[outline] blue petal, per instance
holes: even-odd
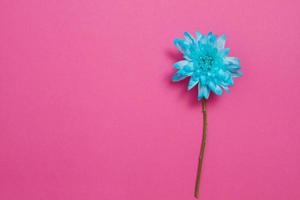
[[[217,39],[216,35],[215,35],[211,32],[209,32],[207,38],[208,36],[208,41],[212,44],[214,44],[215,43]]]
[[[189,64],[189,61],[185,60],[180,60],[182,61],[176,62],[173,66],[175,67],[173,68],[180,69]]]
[[[186,32],[184,32],[184,36],[187,42],[191,44],[195,43],[194,42],[194,39],[192,35],[190,33]]]
[[[202,36],[198,38],[198,45],[201,49],[202,46],[205,47],[207,43],[208,40],[206,36],[202,35]]]
[[[224,58],[225,63],[228,64],[238,65],[239,67],[240,63],[240,60],[239,59],[235,57],[230,57],[228,56]]]
[[[223,57],[228,55],[230,50],[229,48],[222,48],[224,49],[219,49],[219,53],[221,57],[222,56]]]
[[[196,35],[196,40],[197,44],[199,40],[200,42],[200,39],[204,36],[199,32],[197,30]]]
[[[222,80],[218,82],[220,85],[227,86],[232,86],[234,84],[233,77],[231,76],[226,80]]]
[[[172,79],[175,83],[176,82],[184,79],[189,76],[184,74],[183,74],[178,71],[178,72],[173,75]]]
[[[232,72],[232,77],[235,78],[242,76],[244,74],[240,71],[235,71],[237,72]]]
[[[222,85],[221,86],[228,94],[230,92],[228,86]]]
[[[232,77],[234,77],[234,78],[242,76],[242,72],[239,71],[240,67],[241,68],[240,64],[239,59],[238,59],[234,57],[226,57],[225,59],[226,67],[228,70],[228,71],[232,73]]]
[[[204,75],[200,75],[200,80],[201,84],[206,85],[208,80],[206,76]]]
[[[232,66],[227,66],[228,70],[231,74],[231,75],[235,75],[235,77],[238,77],[242,75],[242,72],[239,71],[240,66],[239,68],[235,68],[234,65],[230,65]]]
[[[194,76],[192,76],[189,81],[188,86],[188,90],[191,90],[199,81],[199,79]]]
[[[208,84],[209,88],[216,94],[219,96],[222,94],[222,90],[220,86],[215,84],[213,81],[210,81]]]
[[[227,79],[225,84],[229,86],[234,84],[233,78],[231,77],[228,79]]]
[[[230,72],[222,70],[223,69],[219,69],[216,75],[217,75],[218,79],[223,80],[227,80],[230,76]]]
[[[189,52],[189,43],[180,39],[174,39],[174,43],[177,48],[181,53],[185,54]]]
[[[226,66],[229,71],[236,71],[240,69],[241,67],[238,65],[232,65],[230,64]]]
[[[209,97],[210,91],[208,87],[204,85],[205,86],[201,86],[199,83],[198,88],[198,100],[201,100],[203,98],[208,99]]]
[[[185,66],[181,69],[179,70],[173,75],[172,80],[176,82],[182,80],[187,77],[192,75],[193,71],[192,67],[191,65],[187,65]]]
[[[225,47],[226,37],[224,33],[223,35],[222,35],[217,39],[216,43],[216,47],[220,49],[223,49]]]

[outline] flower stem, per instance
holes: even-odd
[[[205,148],[206,142],[207,125],[207,121],[206,104],[206,100],[204,99],[202,99],[202,104],[203,122],[203,129],[202,140],[200,153],[198,166],[197,175],[195,190],[195,194],[194,194],[196,198],[199,198],[199,193],[200,179],[202,166],[204,155]]]

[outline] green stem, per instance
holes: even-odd
[[[206,141],[207,125],[207,121],[206,104],[206,100],[204,99],[202,100],[202,104],[203,122],[203,129],[202,140],[200,153],[198,166],[197,175],[195,190],[195,194],[194,194],[196,198],[199,198],[199,191],[200,181],[202,165],[204,156]]]

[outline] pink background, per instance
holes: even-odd
[[[172,83],[169,79],[175,71],[171,65],[181,58],[173,44],[173,37],[181,37],[184,31],[226,33],[231,54],[240,58],[244,74],[231,89],[231,93],[219,97],[213,96],[208,105],[208,138],[200,194],[202,200],[300,200],[300,122],[299,52],[300,44],[299,11],[300,3],[296,0],[179,0],[175,1],[167,0],[75,0],[44,1],[38,0],[1,0],[0,9],[0,200],[192,200],[200,145],[202,124],[201,107],[196,100],[196,91],[186,92],[186,82]]]

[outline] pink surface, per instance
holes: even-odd
[[[33,0],[1,0],[0,9],[0,200],[7,200],[155,200],[192,200],[200,145],[202,124],[201,107],[196,101],[196,91],[186,93],[186,83],[171,83],[170,78],[175,71],[171,65],[180,58],[173,44],[173,37],[181,37],[184,31],[212,31],[218,34],[227,33],[227,46],[231,48],[231,54],[240,58],[244,74],[231,89],[231,93],[210,99],[208,106],[208,139],[199,199],[207,200],[300,200],[300,122],[299,51],[300,45],[299,10],[300,2],[295,0],[272,0],[267,1],[239,0],[181,0],[174,1],[164,0],[150,1],[128,0],[76,0],[45,1]]]

